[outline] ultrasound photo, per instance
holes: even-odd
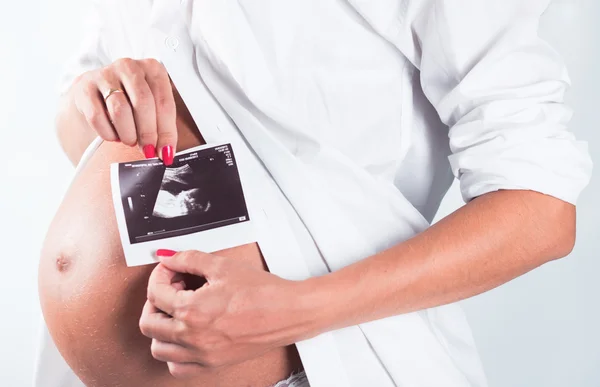
[[[119,164],[119,181],[121,197],[130,243],[132,244],[189,234],[243,222],[249,221],[248,211],[234,155],[230,143],[210,148],[198,150],[176,156],[172,165],[167,167],[159,160],[146,160]]]

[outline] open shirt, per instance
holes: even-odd
[[[550,0],[261,0],[96,0],[83,46],[68,68],[63,84],[64,91],[79,74],[107,65],[120,58],[156,58],[163,63],[207,142],[232,140],[244,145],[245,163],[255,174],[254,184],[262,190],[254,210],[256,224],[262,229],[259,244],[271,272],[284,278],[299,279],[326,274],[373,255],[427,229],[454,177],[458,178],[465,202],[491,191],[513,189],[537,191],[574,204],[591,176],[591,163],[585,143],[577,141],[567,128],[572,111],[563,102],[570,81],[561,57],[537,35],[538,21]],[[485,378],[466,319],[458,305],[452,304],[379,320],[327,333],[296,344],[312,387],[486,386]],[[38,386],[55,387],[78,383],[45,333],[37,374]]]

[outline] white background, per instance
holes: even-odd
[[[0,178],[0,318],[0,385],[10,387],[31,386],[40,317],[37,294],[37,266],[39,251],[45,232],[70,179],[72,168],[61,152],[54,135],[53,122],[56,106],[56,82],[65,58],[76,48],[81,27],[79,20],[84,1],[68,0],[44,1],[40,0],[14,1],[1,0],[0,5],[0,158],[2,174]],[[578,244],[570,257],[543,267],[498,289],[464,302],[492,387],[600,387],[600,282],[595,279],[600,273],[600,263],[597,252],[600,247],[599,216],[600,182],[595,178],[579,201]],[[596,165],[600,166],[600,130],[596,113],[600,110],[600,50],[599,37],[600,3],[596,0],[564,0],[555,2],[542,21],[542,33],[566,58],[574,85],[569,99],[577,111],[571,127],[580,138],[588,141]],[[457,187],[453,186],[442,206],[439,216],[448,214],[462,204]]]

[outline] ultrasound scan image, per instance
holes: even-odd
[[[210,199],[207,194],[206,189],[202,189],[201,184],[195,177],[194,170],[187,164],[180,167],[166,169],[154,208],[153,213],[154,216],[164,218],[173,218],[198,213],[204,213],[210,210]]]
[[[124,214],[131,244],[189,234],[248,221],[249,217],[238,170],[231,146],[228,144],[195,151],[176,156],[172,165],[167,167],[159,160],[143,160],[135,162],[119,164],[119,180]]]

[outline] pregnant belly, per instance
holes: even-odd
[[[189,380],[177,380],[171,377],[165,364],[153,359],[150,352],[150,341],[139,332],[138,322],[145,299],[148,278],[154,266],[127,267],[123,256],[112,205],[109,178],[109,163],[117,161],[129,161],[141,158],[139,153],[121,145],[104,143],[69,189],[50,227],[43,250],[39,270],[39,290],[43,313],[50,332],[59,350],[69,365],[87,386],[221,386],[226,387],[248,386],[265,387],[285,378],[302,366],[294,346],[281,348],[236,366],[206,371]],[[251,244],[219,252],[219,254],[246,261],[266,270],[266,266],[257,245]]]

